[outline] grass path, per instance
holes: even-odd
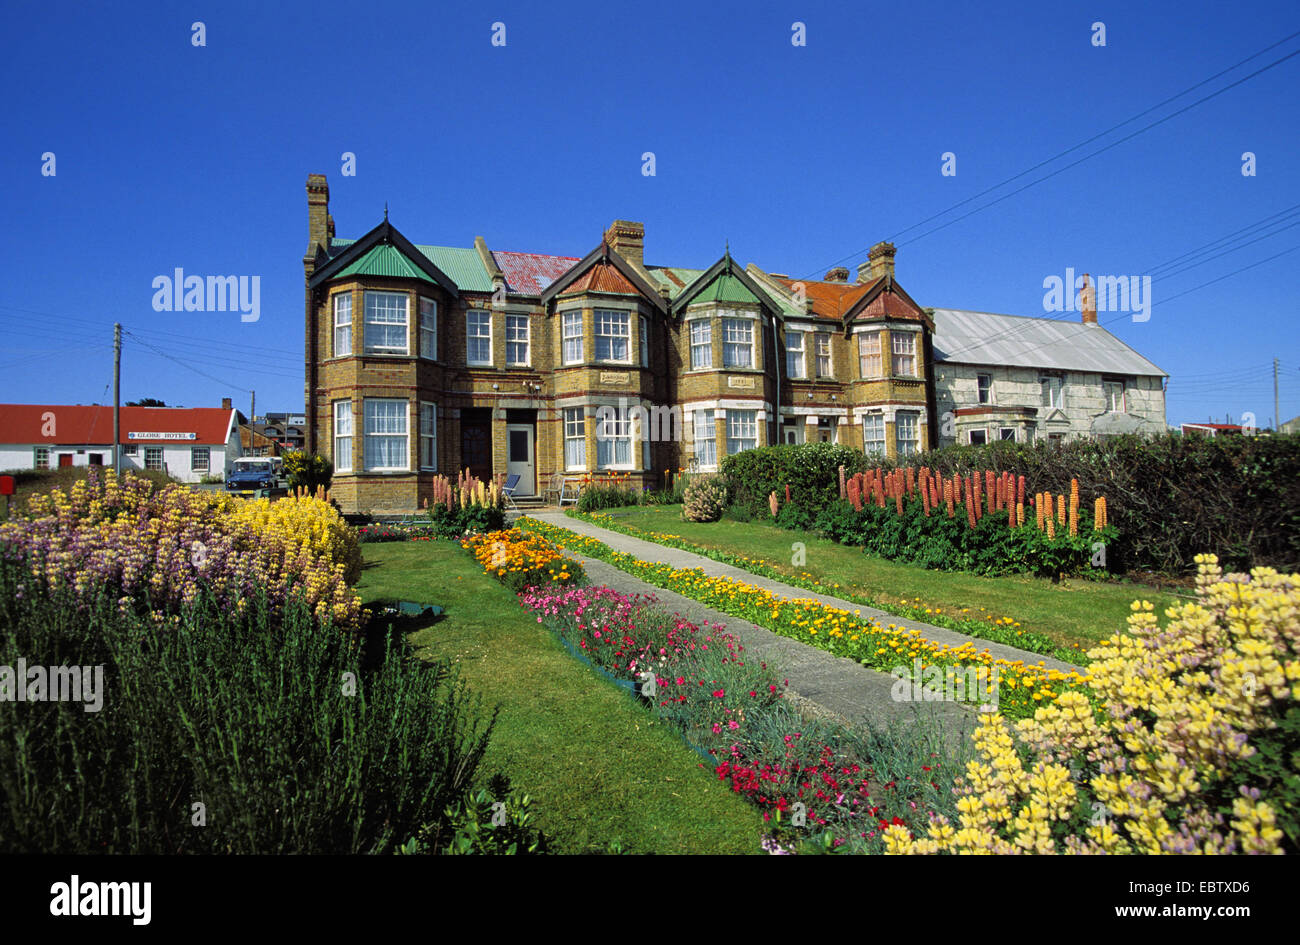
[[[760,816],[707,770],[671,729],[658,723],[633,700],[573,658],[544,628],[526,614],[507,590],[480,570],[460,548],[448,541],[364,544],[366,566],[359,587],[363,600],[402,599],[444,606],[445,617],[410,636],[421,657],[451,659],[486,706],[500,704],[502,709],[483,769],[484,778],[502,770],[518,789],[531,795],[536,823],[553,839],[556,853],[602,852],[608,842],[618,840],[626,851],[640,853],[757,853],[762,833]]]
[[[1066,647],[1077,645],[1085,649],[1124,628],[1133,600],[1148,599],[1161,611],[1176,601],[1173,596],[1139,585],[1068,579],[1058,584],[1030,576],[984,577],[966,573],[933,571],[868,555],[859,549],[759,522],[738,522],[726,519],[715,523],[682,522],[679,505],[617,508],[606,513],[623,526],[632,526],[643,539],[654,541],[653,532],[672,534],[699,547],[754,558],[788,576],[807,575],[851,593],[857,593],[884,603],[916,600],[955,616],[965,608],[973,616],[1012,617],[1028,630],[1040,632]],[[795,566],[796,541],[804,544],[802,564]]]

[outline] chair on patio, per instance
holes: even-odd
[[[566,477],[561,477],[561,486],[558,499],[558,503],[561,508],[567,503],[576,505],[581,488],[580,482],[572,481]]]
[[[502,494],[506,500],[508,507],[516,511],[520,511],[513,498],[519,484],[521,477],[519,474],[512,474],[508,476],[502,489]]]
[[[544,498],[548,505],[552,498],[558,503],[563,494],[564,482],[564,477],[562,472],[557,472],[552,475],[549,484],[545,490],[544,494]]]

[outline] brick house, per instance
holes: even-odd
[[[851,283],[847,268],[834,268],[821,280],[799,280],[736,262],[727,252],[705,269],[647,265],[643,224],[616,219],[584,258],[493,250],[478,236],[469,247],[415,245],[385,219],[359,239],[336,239],[325,176],[308,176],[309,245],[305,257],[306,450],[329,456],[335,465],[333,493],[345,511],[418,509],[431,494],[433,477],[469,468],[477,477],[518,473],[520,496],[542,492],[556,475],[624,473],[634,485],[657,487],[668,469],[714,470],[727,454],[762,445],[825,440],[897,457],[939,444],[933,319],[895,281],[893,244],[877,243]]]

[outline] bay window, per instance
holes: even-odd
[[[712,364],[711,325],[709,319],[697,319],[690,322],[690,347],[691,369],[697,369],[711,368]]]
[[[334,306],[333,353],[335,357],[351,355],[352,351],[352,297],[350,293],[342,293],[334,296]]]
[[[350,472],[352,468],[353,426],[352,404],[350,400],[334,401],[334,421],[333,426],[334,448],[333,463],[336,472]]]
[[[724,318],[722,322],[723,334],[723,368],[753,368],[753,344],[754,336],[753,321],[748,319]]]
[[[751,410],[728,410],[726,415],[727,431],[727,449],[728,455],[734,455],[745,450],[757,448],[757,411]]]
[[[893,366],[892,373],[896,376],[912,377],[916,375],[916,334],[911,332],[891,331],[893,359]]]
[[[882,376],[881,332],[877,331],[863,333],[858,335],[860,371],[861,378],[877,378]]]
[[[366,291],[365,296],[364,346],[365,353],[395,354],[402,355],[408,354],[408,297],[405,293],[376,292]]]
[[[614,407],[605,406],[598,408],[597,437],[597,468],[630,468],[632,464],[632,438],[630,409],[625,406]]]
[[[624,311],[616,311],[596,310],[594,314],[595,328],[595,360],[602,361],[629,362],[629,340],[630,334],[629,313]]]
[[[409,467],[408,418],[409,408],[408,401],[399,399],[381,399],[369,398],[364,401],[364,464],[366,469],[380,471],[399,470],[406,471]]]
[[[717,466],[716,443],[716,430],[713,410],[708,409],[694,411],[693,431],[694,441],[694,451],[698,467],[702,469],[711,469]]]
[[[420,465],[422,470],[437,470],[436,438],[437,434],[437,427],[436,404],[428,402],[420,402]]]
[[[584,408],[565,408],[563,412],[564,434],[564,453],[566,470],[586,470],[586,465]]]
[[[883,414],[867,414],[862,416],[864,452],[870,455],[877,455],[882,456],[886,455],[886,445],[885,424]]]
[[[437,304],[435,300],[421,297],[419,301],[420,307],[419,323],[420,337],[420,356],[426,359],[437,360]]]

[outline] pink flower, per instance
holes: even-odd
[[[725,695],[725,690],[720,689],[713,692],[713,696],[716,698],[723,698]]]
[[[728,727],[733,730],[739,728],[739,724],[734,720],[730,720],[728,723]]]

